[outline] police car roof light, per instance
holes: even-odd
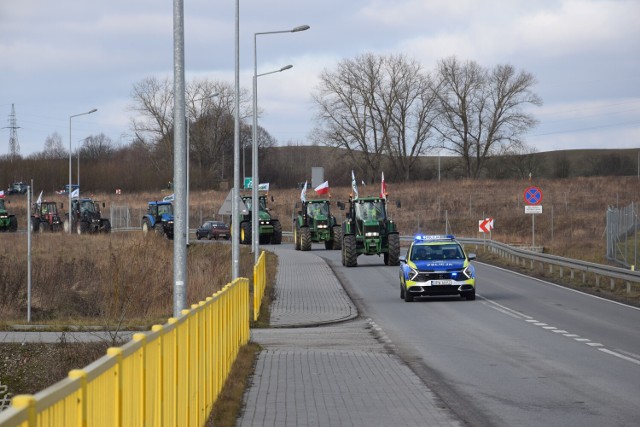
[[[414,237],[414,241],[417,242],[421,242],[439,240],[453,240],[456,238],[452,235],[415,235]]]

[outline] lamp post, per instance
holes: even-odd
[[[68,210],[69,208],[68,221],[68,233],[71,234],[72,232],[72,212],[71,208],[72,202],[72,145],[71,128],[72,118],[78,116],[91,114],[97,111],[95,108],[86,112],[73,115],[69,116],[69,186],[68,190],[69,198],[69,203]],[[79,170],[79,163],[78,165],[78,172]]]
[[[292,65],[288,65],[277,70],[257,75],[257,36],[260,35],[286,33],[291,33],[305,31],[311,28],[307,25],[301,25],[290,30],[263,32],[254,33],[254,64],[253,87],[253,114],[252,137],[252,251],[254,254],[254,265],[257,264],[259,253],[259,239],[258,212],[259,208],[258,193],[259,180],[258,171],[258,153],[257,130],[257,77],[265,75],[280,72],[292,68]]]

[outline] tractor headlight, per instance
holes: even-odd
[[[378,232],[367,232],[366,234],[365,232],[365,237],[377,237],[381,234]]]

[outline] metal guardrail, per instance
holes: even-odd
[[[610,280],[611,289],[615,288],[615,280],[621,280],[626,282],[627,293],[631,293],[632,287],[640,285],[640,272],[623,268],[562,257],[521,248],[491,240],[472,238],[457,237],[456,239],[463,244],[488,247],[493,252],[503,257],[509,258],[519,264],[524,265],[529,264],[532,269],[537,264],[543,268],[548,265],[550,274],[556,272],[563,278],[564,270],[568,270],[570,277],[574,279],[575,271],[583,273],[583,282],[585,282],[587,273],[595,276],[596,286],[600,286],[600,278],[604,277]],[[410,235],[400,236],[401,242],[410,242],[414,237]],[[292,232],[283,232],[283,237],[292,238]]]

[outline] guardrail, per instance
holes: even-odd
[[[568,273],[570,278],[574,279],[577,271],[582,274],[582,284],[586,283],[589,275],[594,276],[596,288],[601,286],[601,278],[608,278],[610,290],[616,290],[616,281],[622,281],[626,286],[626,293],[631,294],[640,284],[640,272],[622,268],[562,257],[514,247],[506,244],[490,240],[467,238],[457,238],[462,244],[488,247],[490,251],[519,265],[533,269],[537,266],[542,272],[547,270],[551,274],[558,274],[561,279],[565,276],[565,269]]]
[[[205,424],[241,347],[249,341],[249,281],[245,278],[238,278],[207,299],[191,306],[191,310],[184,310],[179,318],[172,318],[164,325],[153,325],[151,332],[135,334],[130,342],[121,347],[107,349],[107,354],[83,369],[71,371],[67,378],[36,394],[15,396],[10,407],[0,413],[0,426],[35,426],[156,426],[200,426]]]
[[[487,247],[490,251],[519,265],[533,269],[537,266],[542,270],[548,271],[549,274],[556,274],[561,278],[565,278],[565,271],[571,279],[575,279],[576,272],[582,273],[582,284],[586,283],[590,275],[594,277],[596,287],[600,287],[602,278],[609,280],[609,287],[613,292],[618,286],[617,281],[624,283],[627,294],[640,291],[640,272],[623,268],[562,257],[538,252],[538,248],[525,249],[491,240],[472,238],[456,237],[461,244]],[[405,235],[400,237],[401,242],[409,242],[413,240],[413,236]],[[293,232],[283,232],[283,237],[292,238]]]

